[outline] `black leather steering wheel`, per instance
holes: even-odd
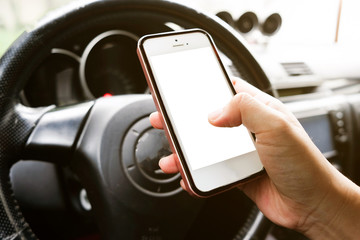
[[[189,200],[187,194],[178,190],[178,180],[174,186],[177,176],[163,177],[156,179],[147,171],[149,162],[139,162],[139,158],[146,158],[146,154],[152,151],[154,142],[161,142],[160,149],[166,147],[159,133],[152,130],[147,120],[148,114],[155,110],[151,97],[144,94],[119,96],[94,100],[72,106],[59,108],[52,106],[41,108],[30,108],[21,104],[19,94],[36,68],[50,53],[52,48],[72,37],[85,31],[103,26],[108,29],[122,28],[135,29],[139,35],[161,31],[165,31],[167,27],[156,27],[159,23],[172,22],[184,28],[202,28],[212,35],[218,47],[232,62],[241,77],[265,92],[272,93],[270,82],[259,65],[245,46],[240,35],[220,20],[184,6],[166,1],[117,1],[94,1],[77,8],[71,8],[48,20],[30,32],[23,34],[9,49],[0,60],[0,201],[0,239],[37,239],[26,221],[23,217],[12,191],[9,175],[11,166],[21,159],[35,159],[70,166],[86,189],[103,238],[108,239],[125,239],[142,237],[133,221],[140,216],[133,212],[141,212],[145,216],[154,216],[151,221],[157,222],[161,219],[172,219],[173,210],[163,203],[169,199],[178,203],[179,210],[188,215],[196,215],[196,206],[201,205],[199,200]],[[238,237],[250,239],[266,222],[260,213],[255,211]],[[174,229],[162,231],[163,238],[182,239],[184,235],[173,236],[171,231],[185,232],[191,223],[181,225],[176,220]],[[133,209],[132,213],[123,214],[125,207]],[[121,197],[125,195],[131,199],[125,201]],[[135,149],[141,149],[138,154]],[[189,212],[189,205],[193,206]]]

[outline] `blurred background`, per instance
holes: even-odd
[[[271,77],[271,81],[280,88],[287,87],[288,80],[285,81],[274,63],[305,63],[316,73],[316,77],[304,79],[312,84],[316,84],[316,79],[343,78],[360,78],[360,63],[359,59],[360,53],[359,43],[360,39],[360,1],[356,0],[237,0],[174,0],[220,17],[243,36],[265,70]],[[52,11],[70,3],[89,2],[85,0],[77,1],[71,0],[0,0],[0,57],[14,40],[24,31],[30,31],[40,19],[47,15],[51,15]],[[295,71],[300,67],[295,65]],[[289,81],[293,84],[297,81]],[[301,80],[300,85],[305,83]]]
[[[246,12],[252,12],[256,14],[259,23],[263,22],[267,17],[274,13],[278,13],[281,17],[282,21],[282,25],[277,34],[272,37],[270,43],[275,44],[333,44],[337,40],[338,44],[349,43],[358,43],[360,38],[360,14],[358,14],[360,7],[360,2],[357,0],[289,0],[182,0],[174,0],[177,2],[184,3],[210,13],[215,14],[223,11],[229,13],[235,22]],[[41,18],[53,10],[74,1],[70,0],[0,0],[0,55],[4,52],[11,43],[15,39],[25,30],[31,29],[36,23]],[[256,34],[256,28],[252,32],[252,37],[247,37],[251,43],[257,43],[265,41],[260,36]]]

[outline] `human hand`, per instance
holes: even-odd
[[[209,114],[209,122],[215,126],[222,127],[232,127],[244,124],[256,137],[255,147],[268,174],[252,182],[239,186],[257,205],[260,210],[273,222],[282,226],[300,231],[311,237],[318,237],[316,233],[320,229],[324,229],[337,219],[341,219],[338,206],[344,205],[349,198],[354,199],[353,195],[348,194],[357,187],[337,171],[323,156],[313,143],[292,113],[279,101],[255,88],[242,80],[236,79],[233,82],[237,94],[228,105],[222,109]],[[165,173],[173,173],[179,170],[176,163],[177,158],[174,154],[160,160],[159,165]],[[157,112],[150,115],[151,124],[156,128],[162,128],[160,116]]]

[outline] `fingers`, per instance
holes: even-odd
[[[228,127],[237,126],[242,123],[241,115],[240,106],[236,106],[237,103],[250,103],[253,101],[249,101],[248,97],[244,97],[244,94],[247,94],[265,105],[263,108],[257,110],[265,109],[267,106],[271,108],[279,111],[285,114],[290,121],[296,122],[296,119],[293,117],[282,103],[276,99],[260,90],[243,80],[238,78],[233,78],[232,82],[236,91],[238,93],[229,104],[223,110],[219,110],[213,113],[209,114],[209,122],[216,126],[224,126]],[[163,129],[163,126],[160,112],[153,112],[150,116],[150,122],[153,127],[159,129]],[[223,111],[225,109],[226,114],[221,116],[223,117],[214,121]],[[232,113],[234,109],[238,110]],[[255,104],[249,104],[252,105],[257,105]],[[264,114],[261,112],[257,112],[259,113]]]
[[[239,78],[233,77],[231,80],[235,90],[237,93],[242,92],[246,92],[253,96],[260,94],[258,93],[263,93],[258,89],[247,82],[246,81]]]
[[[173,154],[170,155],[161,159],[160,158],[159,165],[160,167],[165,173],[170,174],[176,173],[179,172],[176,161],[178,161],[175,155]],[[180,182],[180,186],[186,191],[188,191],[185,184],[183,180],[181,178]]]
[[[247,93],[261,102],[273,108],[283,112],[288,112],[285,106],[278,100],[268,94],[263,92],[257,88],[253,86],[247,82],[239,78],[232,78],[232,82],[236,92],[239,93],[243,92]]]
[[[268,106],[254,97],[247,93],[243,93],[241,92],[234,96],[228,105],[224,107],[224,109],[216,111],[213,113],[209,114],[209,121],[212,125],[220,127],[231,127],[238,126],[243,123],[251,132],[256,133],[273,129],[274,127],[278,127],[277,124],[283,124],[285,116],[278,111]]]
[[[170,174],[176,173],[179,172],[178,165],[176,161],[178,161],[177,157],[173,154],[172,154],[168,156],[161,159],[160,158],[159,165],[160,167],[165,173]],[[181,187],[185,190],[188,191],[185,184],[183,180],[181,178],[180,183]]]
[[[175,161],[178,161],[175,155],[173,154],[169,155],[160,159],[159,164],[160,168],[166,173],[175,173],[179,171],[178,167],[177,166],[177,162]],[[153,127],[159,129],[163,129],[163,126],[161,121],[161,117],[159,113],[160,112],[152,112],[150,116],[150,122]]]
[[[183,180],[181,179],[180,181],[180,185],[184,190],[188,191],[185,184]]]
[[[171,174],[179,172],[177,161],[178,161],[177,157],[173,154],[170,155],[162,158],[161,158],[159,162],[159,165],[163,172],[168,173],[166,174]],[[153,127],[159,129],[163,129],[163,126],[161,120],[161,115],[158,113],[160,112],[152,112],[150,116],[150,122]],[[185,190],[186,190],[185,184],[184,183],[182,179],[180,182],[181,187]]]
[[[165,157],[164,156],[161,160],[160,158],[159,164],[160,168],[166,173],[170,174],[179,172],[178,166],[176,161],[178,161],[175,155],[173,154],[170,155]]]
[[[154,112],[152,113],[151,113],[149,118],[150,120],[151,125],[155,128],[159,129],[163,129],[163,127],[161,119],[161,114],[160,116],[159,112]]]

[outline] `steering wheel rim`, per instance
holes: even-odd
[[[69,29],[73,29],[74,22],[81,22],[89,16],[99,19],[111,13],[130,15],[136,12],[143,14],[149,13],[161,15],[181,24],[185,27],[198,27],[210,32],[221,51],[231,59],[244,78],[257,87],[266,92],[272,94],[271,85],[265,74],[245,45],[240,35],[224,23],[219,20],[179,4],[160,1],[131,1],[127,2],[111,1],[93,1],[79,8],[73,8],[61,13],[61,15],[44,22],[32,31],[21,35],[17,40],[7,51],[0,60],[0,131],[5,137],[0,138],[0,199],[2,203],[0,207],[0,219],[3,224],[0,225],[0,238],[5,239],[37,239],[23,217],[12,191],[9,176],[11,166],[23,157],[24,145],[41,117],[50,108],[29,108],[20,104],[19,95],[31,74],[47,55],[56,42],[67,34],[71,34]],[[60,32],[64,32],[63,36],[58,36]]]

